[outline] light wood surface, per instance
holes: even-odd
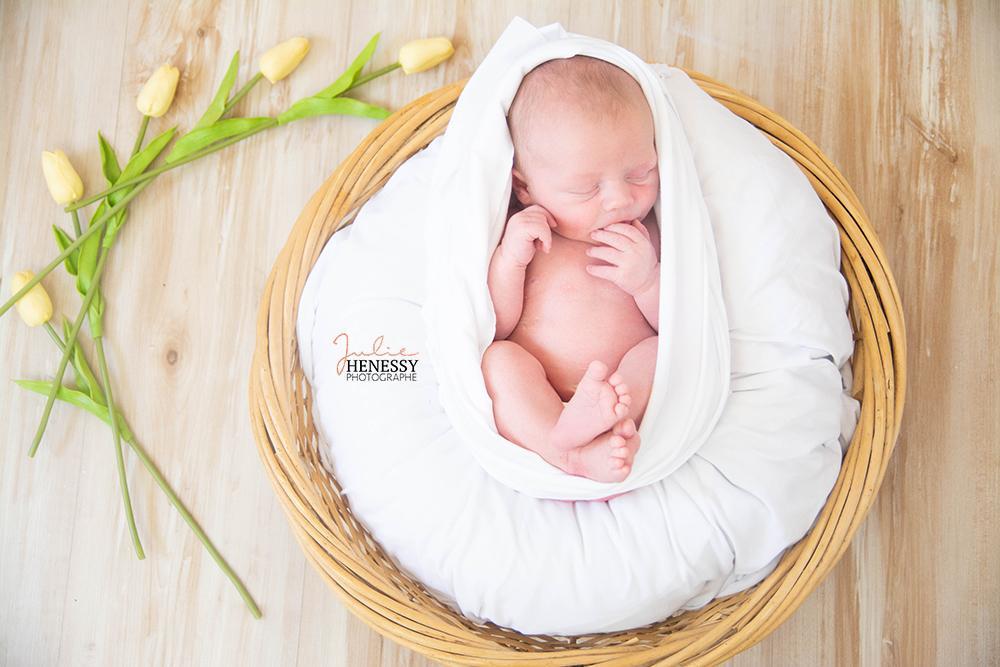
[[[429,90],[470,75],[513,15],[540,25],[559,20],[568,30],[615,41],[650,61],[683,65],[729,83],[785,116],[827,153],[857,191],[886,249],[904,304],[910,353],[908,398],[900,440],[875,507],[834,572],[782,627],[731,665],[994,665],[1000,652],[1000,539],[998,535],[1000,319],[1000,234],[1000,155],[1000,8],[995,2],[929,3],[632,2],[474,3],[323,2],[222,4],[145,3],[115,0],[100,8],[87,3],[0,2],[0,269],[4,301],[14,271],[42,268],[56,253],[51,224],[72,225],[50,198],[40,170],[40,151],[64,149],[92,194],[102,186],[96,130],[127,154],[140,124],[134,96],[155,67],[168,60],[183,72],[170,115],[151,123],[150,137],[175,124],[183,131],[199,119],[236,48],[241,51],[241,86],[265,48],[297,34],[310,37],[313,49],[293,76],[273,86],[262,81],[236,109],[243,115],[272,115],[332,82],[374,32],[383,32],[373,66],[388,64],[406,40],[437,35],[452,37],[458,51],[446,65],[411,77],[397,71],[360,89],[359,98],[395,109]],[[57,404],[36,458],[26,457],[45,399],[17,388],[9,379],[52,377],[59,358],[44,332],[29,329],[11,312],[0,325],[0,665],[425,665],[431,662],[382,638],[348,613],[305,562],[260,466],[247,419],[247,380],[258,297],[273,261],[303,205],[343,157],[374,127],[374,120],[328,116],[276,128],[162,177],[138,198],[105,273],[107,349],[119,403],[141,441],[254,595],[265,616],[257,621],[130,451],[125,456],[145,560],[137,561],[125,523],[109,429],[78,409]],[[44,280],[59,313],[73,318],[80,300],[62,269]]]

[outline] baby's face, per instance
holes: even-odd
[[[593,244],[591,232],[617,222],[643,220],[652,208],[659,193],[658,162],[651,114],[647,105],[627,111],[612,123],[600,125],[578,114],[561,114],[557,117],[547,117],[534,128],[531,136],[526,137],[524,154],[518,155],[524,172],[513,169],[513,189],[520,202],[525,206],[537,204],[548,210],[558,222],[554,232],[564,237]]]

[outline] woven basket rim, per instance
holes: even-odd
[[[330,236],[352,222],[358,210],[406,160],[443,132],[467,78],[443,87],[409,103],[377,126],[323,183],[306,204],[268,277],[258,311],[256,345],[251,365],[249,397],[251,422],[262,463],[308,561],[351,611],[379,633],[430,658],[451,664],[480,665],[538,663],[561,665],[717,664],[756,644],[786,620],[837,563],[871,507],[898,437],[906,390],[906,336],[899,293],[880,242],[858,198],[841,173],[810,139],[780,116],[734,88],[692,69],[678,67],[715,100],[753,125],[797,163],[837,223],[841,241],[841,271],[849,285],[849,317],[856,341],[851,363],[854,381],[851,393],[861,404],[861,415],[835,485],[810,531],[786,552],[774,572],[753,587],[660,622],[626,631],[573,636],[527,635],[490,623],[477,624],[455,612],[402,571],[353,515],[337,481],[323,467],[313,418],[311,390],[299,364],[295,324],[304,281]]]

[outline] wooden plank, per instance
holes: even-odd
[[[374,32],[383,32],[374,65],[391,63],[399,46],[413,38],[447,34],[458,49],[447,65],[412,77],[396,72],[361,89],[360,98],[393,108],[471,73],[512,17],[519,14],[538,25],[559,21],[570,31],[614,41],[650,60],[690,67],[737,87],[788,118],[828,154],[855,189],[880,235],[903,297],[911,353],[907,407],[901,437],[875,507],[837,568],[796,614],[763,642],[733,659],[731,665],[988,664],[1000,653],[998,538],[1000,322],[998,196],[1000,10],[995,2],[808,3],[496,2],[156,4],[119,0],[103,8],[0,2],[0,154],[6,156],[0,186],[0,277],[45,264],[55,253],[50,224],[72,225],[49,198],[40,169],[41,150],[66,150],[91,193],[103,185],[95,142],[98,128],[125,155],[140,124],[134,97],[155,66],[169,60],[183,71],[170,116],[151,122],[148,138],[175,124],[183,130],[199,119],[235,49],[241,50],[241,86],[266,47],[297,34],[310,37],[313,50],[293,76],[273,86],[263,80],[239,105],[242,115],[274,114],[331,82]],[[0,408],[0,642],[0,664],[277,664],[422,665],[434,663],[379,636],[348,612],[305,561],[259,465],[246,413],[247,379],[257,302],[268,272],[300,209],[335,166],[375,125],[364,118],[321,118],[277,128],[161,178],[138,199],[105,275],[108,303],[106,347],[120,405],[153,458],[254,595],[265,616],[257,622],[147,474],[125,454],[136,516],[147,559],[137,562],[125,524],[109,431],[86,414],[58,405],[36,458],[26,456],[44,401],[7,383]],[[0,321],[0,378],[50,377],[58,360],[52,344],[13,315]],[[64,273],[45,282],[60,312],[73,317],[79,300]]]

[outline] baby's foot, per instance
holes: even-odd
[[[581,476],[601,482],[619,482],[627,478],[631,471],[635,454],[641,442],[633,419],[623,419],[614,425],[613,429],[600,435],[588,444],[568,452],[568,465],[570,474]]]
[[[594,360],[589,365],[570,400],[563,410],[550,435],[553,446],[559,450],[573,449],[588,443],[598,435],[607,431],[618,421],[627,416],[631,400],[626,383],[617,371],[607,378],[608,366],[599,360]]]

